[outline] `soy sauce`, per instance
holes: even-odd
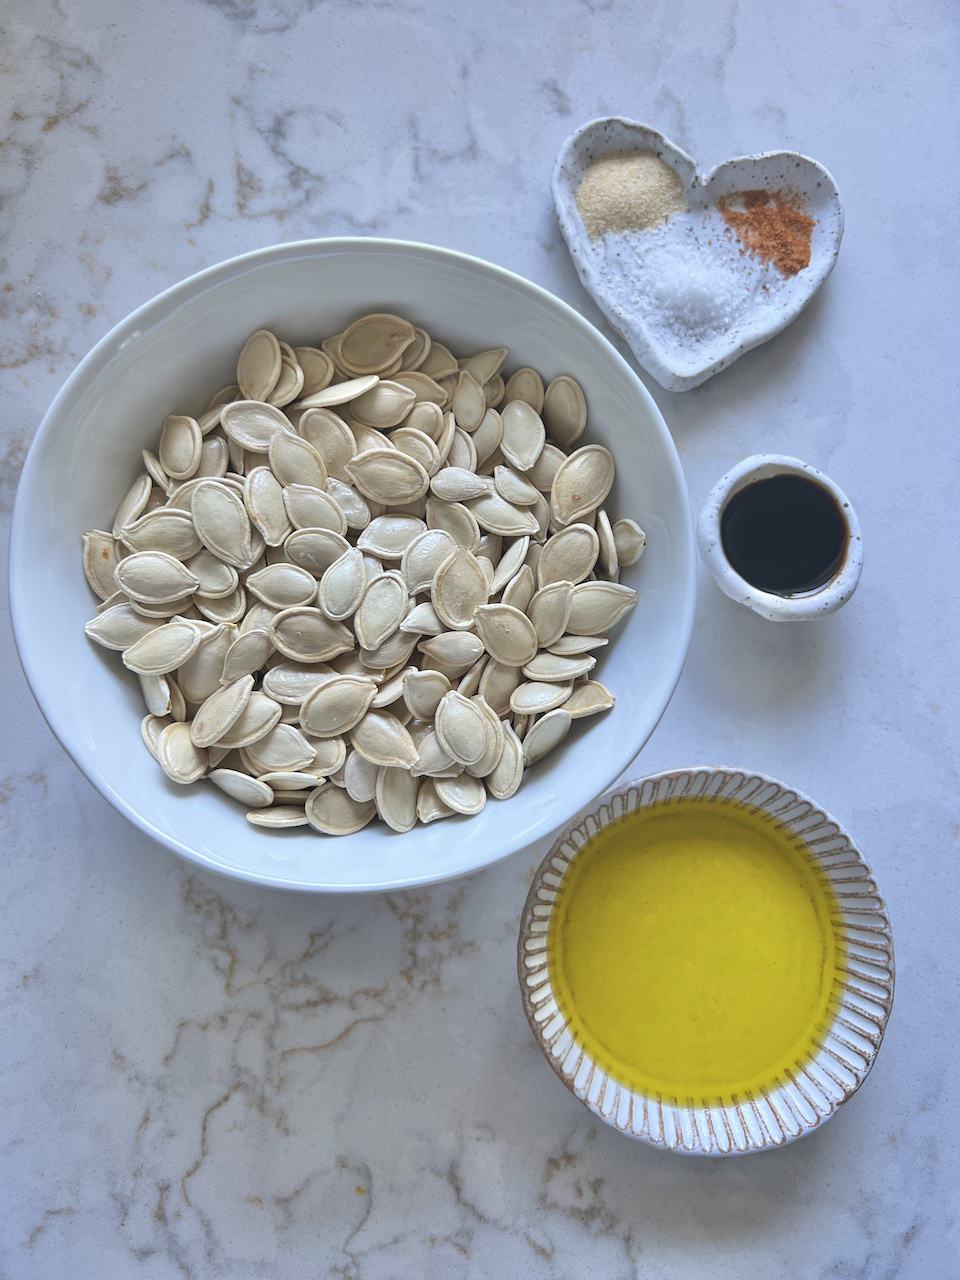
[[[837,503],[829,492],[813,480],[800,475],[784,474],[753,482],[737,492],[727,503],[721,515],[721,542],[728,561],[741,577],[758,589],[783,596],[794,596],[814,591],[830,580],[841,566],[847,548],[847,527]]]

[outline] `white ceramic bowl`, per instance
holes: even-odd
[[[761,774],[723,768],[706,767],[666,772],[637,781],[601,797],[591,812],[579,818],[559,836],[536,872],[521,918],[518,946],[518,970],[523,1007],[535,1039],[562,1082],[596,1116],[630,1138],[683,1154],[730,1156],[777,1148],[819,1129],[863,1083],[879,1051],[893,1003],[895,975],[892,935],[883,900],[859,851],[842,826],[804,794]],[[832,1021],[811,1060],[795,1067],[775,1086],[726,1105],[694,1106],[633,1090],[610,1076],[576,1039],[552,991],[547,945],[551,916],[563,878],[582,847],[599,829],[638,809],[684,797],[717,798],[764,812],[803,839],[833,886],[839,910],[839,930],[847,946],[842,989]]]
[[[366,891],[415,886],[475,871],[552,832],[608,786],[642,747],[665,708],[682,669],[692,624],[695,588],[693,529],[680,462],[664,421],[639,379],[603,337],[569,306],[511,273],[465,255],[417,244],[370,239],[333,239],[279,245],[222,263],[183,282],[141,307],[99,342],[68,379],[39,428],[23,469],[14,513],[10,554],[10,591],[15,634],[26,674],[48,723],[85,774],[117,809],[168,848],[203,867],[244,880],[304,891]],[[514,799],[491,803],[475,818],[446,820],[399,836],[378,825],[338,840],[307,831],[265,832],[247,824],[242,808],[208,785],[181,788],[168,782],[140,742],[141,697],[135,679],[122,671],[117,655],[91,645],[82,631],[96,604],[81,574],[80,532],[111,524],[117,503],[140,468],[140,450],[155,444],[166,413],[200,410],[215,389],[233,380],[236,355],[247,334],[264,324],[298,345],[336,331],[359,313],[385,309],[405,313],[463,353],[504,343],[514,364],[532,364],[549,377],[568,371],[583,384],[589,404],[588,438],[608,444],[618,461],[619,479],[609,504],[617,514],[636,518],[649,536],[646,554],[623,578],[641,587],[640,602],[605,653],[599,674],[619,699],[613,712],[583,721],[555,756],[531,772]]]

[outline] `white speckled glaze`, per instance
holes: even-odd
[[[560,227],[581,280],[615,329],[625,338],[640,365],[668,390],[681,391],[696,387],[752,349],[780,333],[805,308],[834,266],[843,232],[843,213],[836,184],[830,173],[817,162],[795,151],[776,151],[736,157],[701,175],[694,160],[656,129],[620,116],[591,120],[566,139],[559,152],[551,182]],[[678,173],[689,208],[699,211],[740,190],[789,188],[801,194],[814,221],[810,265],[792,277],[776,276],[776,288],[748,310],[728,331],[682,351],[668,348],[632,310],[621,279],[607,271],[601,250],[586,232],[576,204],[576,192],[587,166],[600,155],[629,150],[651,151]]]
[[[863,546],[859,522],[853,507],[845,493],[826,475],[802,460],[783,455],[761,454],[746,458],[724,475],[709,492],[698,521],[697,537],[701,558],[723,592],[730,598],[771,621],[813,621],[838,609],[850,599],[857,587],[862,572]],[[721,540],[721,520],[723,509],[732,496],[751,483],[784,474],[807,476],[827,490],[835,500],[846,526],[847,534],[846,553],[837,573],[819,589],[792,598],[757,589],[736,572],[726,556]]]
[[[553,845],[536,872],[522,915],[518,945],[518,972],[524,1010],[536,1040],[559,1078],[590,1111],[619,1132],[653,1146],[686,1154],[730,1156],[778,1148],[819,1128],[861,1086],[877,1056],[892,1006],[895,974],[892,936],[886,910],[867,866],[844,828],[806,796],[764,775],[717,767],[698,767],[654,775],[605,794],[588,814],[570,826]],[[576,1039],[553,996],[546,945],[551,916],[563,879],[581,849],[600,829],[628,813],[670,800],[705,796],[762,810],[802,838],[831,882],[838,901],[847,951],[843,994],[830,1027],[811,1061],[773,1088],[728,1105],[691,1107],[629,1089],[604,1071]]]

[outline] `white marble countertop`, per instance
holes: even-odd
[[[856,502],[868,552],[860,592],[841,614],[811,627],[771,626],[730,603],[705,578],[689,663],[676,696],[636,771],[710,760],[758,767],[803,787],[851,826],[879,877],[893,920],[900,972],[896,1007],[881,1058],[863,1090],[822,1133],[780,1153],[721,1163],[656,1154],[603,1128],[562,1088],[533,1047],[516,995],[513,938],[538,848],[468,880],[406,895],[329,901],[283,896],[201,876],[135,832],[86,784],[45,728],[24,685],[4,623],[0,973],[5,1024],[0,1046],[0,1274],[5,1280],[202,1278],[316,1280],[644,1277],[652,1280],[939,1277],[960,1275],[956,1074],[958,1000],[957,501],[957,23],[946,0],[810,3],[605,0],[425,4],[420,0],[185,0],[139,5],[93,0],[18,0],[2,19],[0,360],[3,398],[0,493],[6,517],[30,435],[57,387],[89,346],[137,303],[200,267],[276,240],[350,232],[424,239],[482,255],[529,276],[595,317],[563,249],[548,195],[547,177],[562,137],[594,114],[620,112],[655,123],[706,165],[742,151],[797,147],[830,167],[846,200],[847,233],[835,275],[790,331],[694,393],[657,394],[684,459],[694,507],[729,464],[758,449],[796,453],[829,471]],[[484,1066],[468,1068],[468,1038]]]

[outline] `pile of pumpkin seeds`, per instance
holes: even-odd
[[[636,592],[617,579],[644,551],[645,535],[631,519],[612,520],[603,507],[615,478],[614,459],[600,444],[577,445],[588,421],[584,391],[570,375],[545,383],[534,368],[520,368],[505,382],[501,372],[508,353],[502,347],[459,359],[421,328],[393,314],[372,314],[316,347],[292,347],[264,329],[252,334],[239,355],[236,384],[217,392],[200,416],[171,415],[118,509],[111,531],[95,530],[83,536],[83,563],[89,584],[102,601],[85,631],[139,677],[148,713],[141,724],[143,742],[172,782],[189,785],[205,778],[247,808],[250,823],[272,828],[309,826],[326,835],[352,834],[378,816],[396,832],[456,814],[477,814],[488,799],[513,796],[525,772],[561,743],[574,720],[611,708],[615,697],[591,676],[610,629],[636,604]]]

